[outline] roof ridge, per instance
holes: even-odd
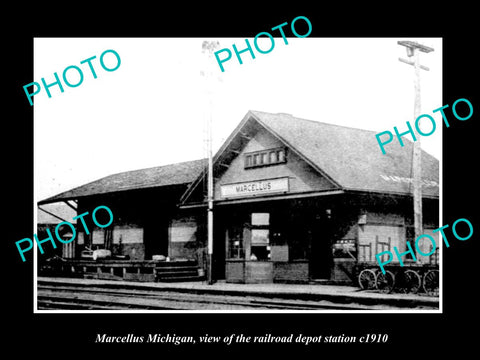
[[[135,172],[148,170],[151,169],[157,169],[165,167],[174,165],[178,165],[202,161],[206,161],[207,159],[208,158],[204,158],[200,159],[190,160],[180,162],[165,164],[166,165],[155,166],[137,169],[131,170],[121,171],[117,173],[110,174],[93,181],[98,181],[102,179],[117,175]]]
[[[293,115],[293,114],[281,112],[279,113],[274,113],[262,111],[254,110],[249,110],[250,112],[255,113],[266,114],[273,115],[286,116],[290,117],[295,120],[299,120],[313,123],[326,125],[328,126],[345,128],[355,130],[369,132],[374,133],[378,131],[376,130],[371,130],[355,127],[344,125],[335,124],[317,120],[310,119],[306,119],[302,117],[298,117]]]

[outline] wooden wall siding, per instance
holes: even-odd
[[[143,228],[124,226],[114,226],[113,231],[113,244],[119,244],[121,237],[122,244],[126,244],[143,243],[144,232]]]
[[[358,241],[359,245],[371,245],[371,259],[358,259],[362,261],[376,261],[375,256],[378,253],[389,249],[386,247],[384,248],[376,245],[377,241],[384,243],[390,242],[390,251],[393,251],[394,246],[398,248],[399,252],[403,252],[406,250],[405,239],[405,228],[400,226],[386,225],[365,225],[360,225],[359,228]],[[393,262],[398,262],[395,257]]]
[[[92,231],[92,245],[104,245],[105,241],[104,234],[104,230],[102,229],[96,229]]]
[[[271,245],[271,261],[278,262],[288,262],[289,260],[289,247],[286,243],[286,245]]]
[[[192,246],[190,242],[172,242],[169,246],[169,252],[168,256],[172,259],[193,259],[197,260],[197,249],[193,246]]]
[[[394,226],[404,226],[405,224],[405,218],[402,214],[388,213],[368,212],[366,215],[366,220],[367,224],[393,225]]]
[[[273,262],[253,261],[245,261],[245,283],[273,283]]]
[[[332,274],[331,279],[335,281],[343,282],[348,283],[352,283],[352,284],[356,283],[355,273],[355,269],[356,261],[352,259],[345,259],[341,258],[339,259],[334,259],[334,267],[332,270]]]
[[[175,258],[196,259],[197,257],[197,236],[198,226],[197,219],[193,216],[187,216],[183,217],[178,217],[170,221],[170,225],[168,230],[169,242],[169,252],[168,256],[173,259]]]
[[[290,193],[320,190],[333,189],[334,187],[330,182],[319,174],[305,162],[297,156],[291,151],[287,150],[287,162],[282,164],[253,168],[249,169],[245,169],[245,158],[244,154],[248,152],[279,147],[283,145],[270,134],[261,129],[256,135],[246,146],[240,154],[232,160],[228,168],[215,183],[214,196],[216,200],[221,200],[220,187],[223,184],[227,184],[281,177],[289,177]]]
[[[364,224],[359,224],[357,228],[358,230],[358,250],[357,257],[359,262],[370,261],[376,261],[375,255],[380,252],[387,250],[393,251],[394,245],[403,253],[406,249],[405,241],[406,237],[405,223],[405,217],[402,213],[389,212],[387,211],[383,213],[378,211],[367,211],[363,216]],[[386,245],[377,245],[377,241],[383,243],[390,243],[390,248]],[[369,248],[364,246],[369,244]]]
[[[245,281],[245,262],[243,261],[227,261],[226,264],[226,281],[230,283],[244,283]]]
[[[123,249],[123,255],[129,255],[131,260],[144,260],[145,258],[145,247],[143,243],[134,243],[130,244],[124,244]]]
[[[174,219],[171,220],[169,230],[169,236],[170,242],[192,242],[196,241],[197,223],[196,219],[191,216],[187,217],[183,217]]]
[[[273,283],[273,262],[251,261],[226,261],[226,281],[229,283]]]
[[[427,254],[432,250],[433,245],[428,238],[422,238],[418,243],[418,247],[420,248],[421,252]],[[437,255],[439,250],[439,232],[433,233],[434,228],[424,228],[423,234],[427,234],[433,237],[435,241],[435,246],[437,250]],[[417,262],[420,264],[429,264],[436,260],[435,259],[436,255],[434,253],[430,256],[421,256],[421,254],[417,254]]]
[[[84,233],[77,230],[77,235],[76,240],[73,241],[76,241],[77,245],[84,245]],[[78,225],[77,228],[78,230]]]
[[[309,280],[309,265],[307,261],[303,262],[292,262],[294,263],[274,262],[273,265],[273,282],[286,283],[292,282],[299,283],[307,283]]]
[[[358,258],[360,262],[365,261],[376,261],[375,255],[380,252],[388,250],[388,247],[376,246],[376,241],[387,243],[390,237],[390,251],[393,251],[393,247],[397,247],[399,252],[403,252],[407,250],[406,245],[406,236],[407,238],[406,226],[413,226],[404,214],[393,213],[366,212],[366,225],[358,224],[358,245],[371,245],[371,250],[365,247],[366,251],[358,252]],[[436,245],[438,248],[438,234],[431,231],[437,227],[425,224],[423,233],[431,235],[435,240]],[[426,253],[430,252],[432,245],[428,238],[418,242],[422,252]],[[418,263],[429,263],[429,257],[417,256]],[[398,263],[398,259],[395,256],[392,262]]]

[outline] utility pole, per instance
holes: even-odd
[[[206,111],[208,156],[207,185],[207,199],[208,203],[207,212],[207,271],[208,284],[211,285],[214,283],[213,276],[213,197],[213,165],[212,142],[212,120],[213,72],[212,64],[214,63],[213,54],[219,45],[219,41],[204,41],[202,44],[202,53],[206,56],[205,67],[203,74],[205,76],[206,90],[208,101],[208,110]]]
[[[422,192],[421,175],[421,149],[420,136],[417,136],[417,140],[413,143],[413,188],[414,222],[414,239],[416,239],[423,234]],[[420,69],[427,71],[429,71],[429,68],[421,65],[420,64],[419,52],[429,53],[434,50],[434,49],[412,41],[398,41],[398,44],[406,47],[408,57],[413,57],[413,61],[406,60],[402,58],[399,58],[400,61],[414,66],[415,75],[414,78],[415,97],[414,108],[414,122],[421,114],[420,74]]]

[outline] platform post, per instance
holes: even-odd
[[[219,41],[204,41],[202,44],[202,51],[205,55],[205,68],[202,72],[205,78],[206,90],[206,94],[208,98],[208,108],[206,112],[207,132],[207,152],[208,158],[207,181],[207,199],[208,203],[207,214],[207,272],[208,284],[214,284],[213,275],[213,165],[212,142],[212,111],[213,105],[212,101],[213,83],[213,71],[212,67],[213,61],[213,54],[219,45]]]

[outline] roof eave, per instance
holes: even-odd
[[[171,184],[167,185],[157,186],[153,186],[137,188],[133,188],[120,190],[110,191],[99,193],[85,195],[69,196],[63,196],[60,194],[54,196],[37,202],[38,205],[42,205],[73,200],[79,200],[88,198],[92,198],[106,196],[117,195],[121,193],[125,193],[133,191],[138,191],[158,189],[165,189],[166,192],[172,189],[172,188],[186,186],[191,183],[187,182],[185,183]]]
[[[362,189],[347,188],[344,193],[369,194],[379,195],[390,196],[412,197],[413,197],[413,194],[399,191],[386,191],[374,190]],[[422,194],[422,198],[424,199],[439,200],[439,195],[428,195]]]

